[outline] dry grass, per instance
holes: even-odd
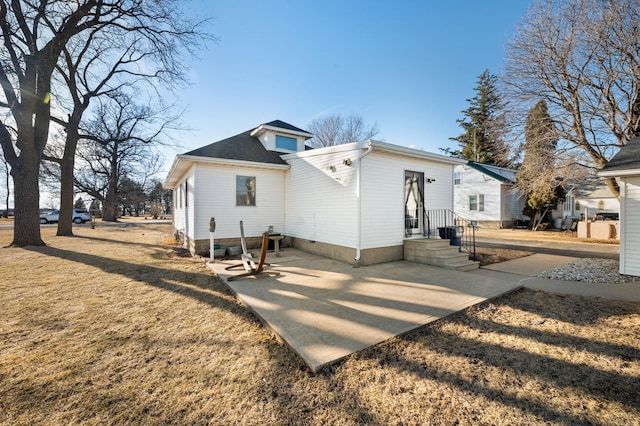
[[[279,343],[210,274],[201,262],[178,256],[172,247],[158,244],[169,239],[169,226],[143,225],[121,231],[119,227],[76,227],[76,237],[54,237],[55,228],[43,229],[47,248],[0,249],[0,424],[495,424],[640,424],[640,304],[521,291],[465,311],[355,355],[317,375],[310,374],[299,359]],[[0,246],[11,240],[11,231],[0,230]]]
[[[533,252],[518,250],[502,249],[482,247],[477,247],[475,259],[480,262],[480,266],[483,266],[520,258],[532,255]]]
[[[577,238],[576,234],[567,233],[560,231],[535,231],[524,229],[499,229],[483,228],[481,227],[476,230],[475,236],[480,238],[485,237],[512,240],[523,240],[547,242],[565,242],[583,244],[608,244],[617,245],[621,242],[617,239],[611,239],[601,240],[590,238]]]

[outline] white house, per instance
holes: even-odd
[[[561,216],[563,218],[580,218],[587,210],[589,218],[593,218],[598,213],[619,213],[620,209],[620,204],[617,199],[606,186],[602,178],[595,176],[591,176],[567,189],[566,197],[562,207],[562,212],[560,208],[554,213],[554,217]]]
[[[474,222],[483,227],[496,228],[506,228],[514,226],[518,220],[528,220],[522,213],[525,201],[515,186],[515,180],[516,170],[470,161],[464,164],[454,166],[454,212],[462,218]]]
[[[215,218],[215,240],[223,245],[237,244],[240,234],[238,221],[243,220],[246,238],[255,246],[261,234],[269,229],[286,237],[289,244],[310,252],[345,261],[364,265],[402,259],[407,222],[415,235],[424,235],[423,210],[453,209],[453,167],[465,161],[378,141],[359,142],[318,149],[309,149],[304,142],[313,135],[292,125],[276,120],[231,137],[183,154],[176,156],[165,182],[166,187],[174,190],[174,226],[176,233],[193,253],[203,253],[209,249],[209,224],[211,216]]]
[[[620,266],[619,270],[621,274],[640,276],[640,229],[640,137],[636,137],[628,142],[609,162],[598,174],[602,177],[616,177],[620,188]]]

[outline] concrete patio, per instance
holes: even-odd
[[[244,278],[230,282],[226,279],[244,271],[240,270],[226,271],[225,267],[239,262],[235,260],[216,261],[208,265],[244,303],[293,350],[298,353],[311,370],[316,372],[326,365],[337,361],[351,354],[476,304],[512,291],[520,286],[518,280],[507,279],[455,271],[405,261],[401,261],[356,268],[348,264],[288,248],[278,258],[270,254],[266,260],[272,264],[266,270],[279,275]]]

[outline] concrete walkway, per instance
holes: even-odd
[[[527,288],[554,293],[567,294],[592,297],[601,297],[613,300],[640,302],[640,283],[604,284],[573,281],[554,280],[536,277],[537,275],[545,271],[579,259],[576,257],[560,256],[545,254],[533,254],[535,255],[486,266],[471,273],[490,279],[499,279],[513,282]]]
[[[217,261],[208,265],[244,303],[293,350],[297,353],[314,372],[351,354],[471,306],[512,291],[523,286],[539,290],[588,296],[598,296],[621,300],[640,301],[640,284],[597,285],[535,278],[540,272],[573,261],[577,258],[540,254],[488,266],[474,272],[459,272],[425,265],[402,261],[357,268],[341,262],[286,248],[280,257],[267,256],[267,262],[272,263],[266,270],[279,273],[275,276],[251,277],[229,282],[225,279],[243,270],[227,271],[223,268],[239,261]]]
[[[267,262],[271,262],[270,272],[280,272],[277,276],[250,277],[229,282],[225,279],[243,270],[225,271],[225,267],[238,261],[217,261],[209,266],[244,303],[315,371],[348,355],[476,304],[512,291],[520,286],[516,281],[487,277],[402,261],[357,268],[345,263],[286,248],[280,257],[267,256]]]

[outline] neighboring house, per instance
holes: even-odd
[[[577,184],[570,186],[567,190],[565,201],[560,210],[560,206],[554,213],[554,218],[561,217],[564,219],[578,219],[582,217],[587,209],[588,214],[588,218],[593,219],[596,214],[601,213],[620,213],[620,203],[607,187],[602,179],[597,176],[592,176]]]
[[[628,142],[609,162],[598,174],[602,177],[616,177],[620,187],[620,264],[619,270],[621,274],[640,276],[640,240],[638,236],[640,232],[640,137],[636,137]]]
[[[270,229],[285,236],[287,242],[295,247],[332,258],[363,265],[402,259],[406,226],[409,221],[416,236],[424,233],[423,210],[453,209],[453,166],[461,164],[462,160],[377,141],[358,142],[318,149],[309,149],[304,142],[314,135],[277,119],[240,134],[175,157],[164,186],[174,191],[174,208],[173,223],[177,234],[193,253],[205,253],[209,247],[209,221],[215,216],[215,242],[224,245],[239,244],[239,221],[243,220],[245,233],[250,245],[256,246],[262,233]]]
[[[522,214],[525,200],[515,186],[515,176],[518,171],[491,165],[469,161],[466,165],[456,165],[454,169],[454,212],[459,216],[480,226],[491,228],[507,228],[515,226],[518,220],[527,220],[528,218]]]

